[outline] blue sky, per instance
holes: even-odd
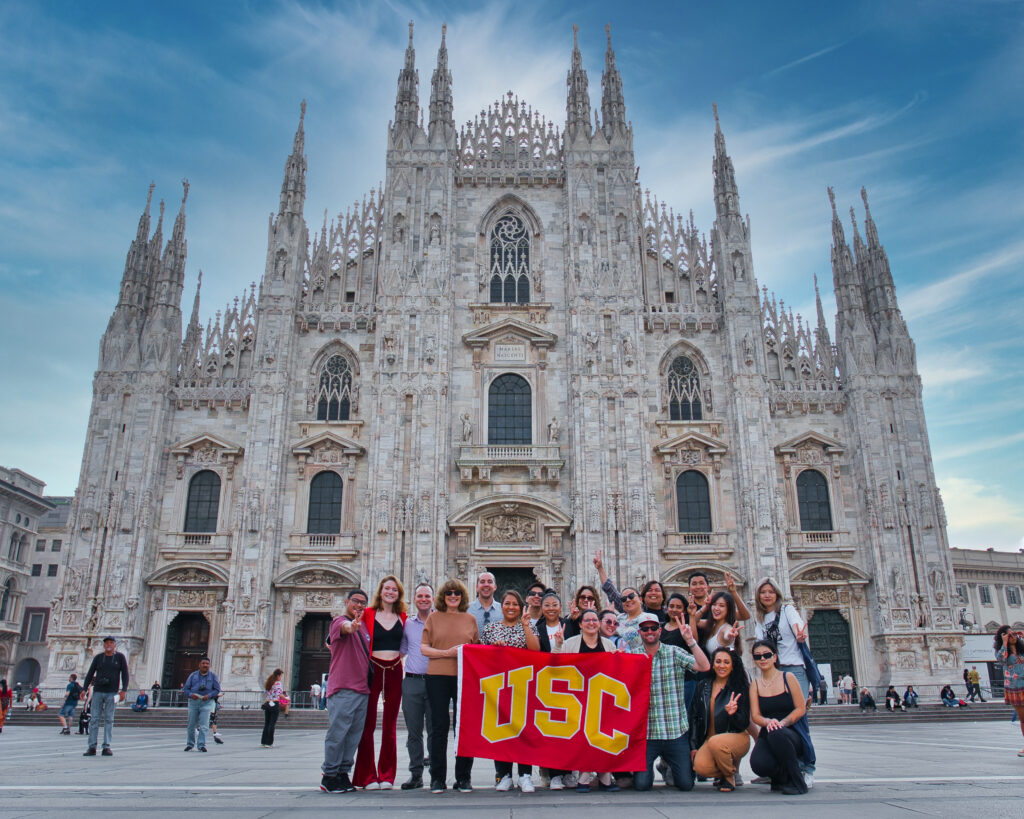
[[[442,21],[446,20],[458,124],[510,89],[557,124],[563,123],[572,23],[577,23],[592,97],[599,105],[605,22],[610,22],[643,186],[707,231],[712,221],[713,100],[717,103],[740,186],[742,208],[751,215],[755,271],[759,281],[805,316],[813,314],[812,276],[817,272],[831,316],[830,213],[825,187],[832,184],[844,214],[865,185],[917,349],[937,477],[947,506],[951,546],[1024,548],[1024,430],[1022,426],[1024,219],[1024,7],[1020,2],[702,3],[306,3],[8,3],[0,5],[0,292],[3,305],[0,424],[0,462],[43,478],[52,494],[71,494],[77,482],[100,336],[117,298],[119,278],[150,180],[173,213],[181,197],[180,178],[190,178],[186,305],[202,268],[204,321],[262,275],[268,215],[275,207],[301,100],[307,99],[308,219],[317,225],[325,208],[333,217],[384,179],[384,140],[410,20],[415,20],[421,103],[426,104]]]

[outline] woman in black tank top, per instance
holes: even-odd
[[[803,749],[803,740],[792,725],[805,714],[805,696],[795,675],[779,671],[775,644],[766,640],[758,640],[753,644],[752,655],[760,673],[750,687],[751,720],[761,728],[749,761],[756,775],[770,777],[772,790],[792,795],[806,793],[808,789],[800,768],[799,755]]]

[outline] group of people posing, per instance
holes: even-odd
[[[659,581],[619,588],[608,578],[599,552],[593,559],[609,608],[602,608],[598,589],[582,585],[566,606],[557,593],[538,582],[527,588],[525,598],[516,590],[497,591],[494,575],[486,571],[478,575],[474,600],[461,581],[449,578],[438,590],[425,583],[415,587],[410,611],[401,582],[390,574],[381,580],[372,599],[362,588],[349,592],[345,612],[331,623],[329,638],[331,658],[326,687],[328,718],[321,786],[327,793],[394,788],[397,775],[397,718],[401,707],[408,733],[409,779],[400,785],[405,790],[422,788],[427,768],[431,793],[443,793],[448,787],[448,738],[457,700],[458,651],[462,645],[482,644],[553,653],[625,652],[648,655],[652,664],[646,766],[642,771],[577,771],[542,769],[538,774],[551,790],[617,790],[629,783],[638,791],[652,788],[656,762],[667,784],[682,790],[693,789],[695,777],[708,778],[719,791],[730,792],[738,785],[738,764],[749,752],[751,769],[776,792],[803,794],[814,784],[815,756],[806,716],[807,679],[799,644],[807,639],[807,627],[793,605],[784,605],[781,587],[769,577],[755,585],[753,613],[738,596],[733,578],[726,574],[723,589],[713,589],[702,571],[690,575],[688,594],[667,593]],[[496,791],[535,791],[531,759],[494,762]],[[471,792],[472,758],[455,756],[454,789]],[[742,631],[751,619],[754,639],[750,654],[756,672],[750,677],[743,663]],[[381,693],[383,700],[381,747],[374,744]]]

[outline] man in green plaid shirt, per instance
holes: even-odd
[[[640,791],[650,790],[653,785],[655,760],[660,756],[672,771],[675,787],[688,792],[694,785],[690,756],[687,715],[685,710],[684,675],[687,670],[706,671],[710,669],[709,661],[694,638],[691,629],[685,623],[680,626],[680,631],[692,654],[674,646],[664,645],[660,643],[661,625],[656,615],[645,613],[637,619],[638,630],[625,638],[631,653],[645,654],[652,659],[652,671],[646,758],[646,770],[634,773],[634,789]]]

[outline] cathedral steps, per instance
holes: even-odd
[[[882,706],[875,712],[862,713],[857,706],[835,705],[815,705],[810,712],[809,719],[812,725],[841,725],[952,721],[956,722],[1009,720],[1012,709],[1001,701],[990,701],[985,703],[975,703],[965,708],[950,709],[940,705],[925,704],[912,711],[889,713]],[[183,707],[159,707],[140,714],[131,711],[126,704],[118,708],[116,726],[183,728],[187,720],[187,710]],[[287,718],[278,718],[277,729],[326,730],[328,712],[310,709],[293,709]],[[226,729],[257,729],[263,727],[263,712],[258,709],[222,709],[218,714],[217,726]],[[11,724],[58,728],[57,707],[41,712],[28,712],[22,707],[14,706],[7,717]],[[72,731],[76,731],[80,708],[74,717]],[[399,720],[399,731],[404,728]]]

